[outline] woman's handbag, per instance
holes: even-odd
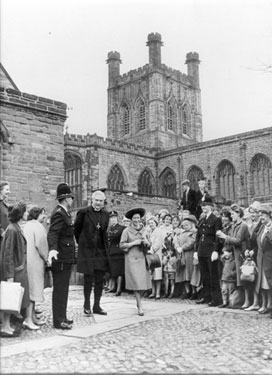
[[[5,312],[8,313],[20,313],[22,301],[24,293],[24,289],[19,282],[11,282],[1,281],[0,286],[0,310]]]
[[[177,260],[176,266],[177,268],[177,272],[180,272],[185,266],[186,265],[185,260],[183,254],[180,254],[180,256]]]
[[[254,282],[256,274],[256,266],[254,262],[255,261],[247,261],[247,259],[241,267],[240,266],[241,272],[241,273],[240,277],[241,281]]]
[[[147,269],[152,270],[156,268],[162,267],[161,266],[161,261],[159,255],[157,253],[151,254],[147,253],[145,256],[146,259]]]

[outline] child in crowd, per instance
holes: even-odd
[[[236,269],[235,260],[234,258],[232,246],[224,246],[223,250],[223,254],[221,258],[223,265],[222,275],[221,282],[222,280],[221,290],[223,303],[219,306],[220,308],[227,307],[229,302],[229,297],[236,287]]]
[[[163,253],[162,262],[164,269],[163,268],[164,272],[165,292],[163,298],[173,298],[174,297],[175,285],[175,280],[177,264],[177,259],[174,248],[170,247]],[[169,297],[168,297],[169,285],[169,281],[170,283],[170,293]]]

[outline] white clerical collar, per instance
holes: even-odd
[[[58,205],[61,206],[68,214],[68,209],[63,205],[59,203]]]

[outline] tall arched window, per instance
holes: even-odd
[[[65,181],[70,187],[74,195],[74,205],[73,203],[74,208],[83,206],[82,205],[82,161],[79,155],[78,155],[71,153],[65,153],[64,161],[65,177]]]
[[[130,113],[128,105],[125,103],[123,103],[122,108],[122,120],[124,135],[129,134],[130,130]]]
[[[152,175],[148,170],[144,170],[141,174],[138,181],[138,189],[139,193],[150,195],[154,194],[154,185],[153,180],[154,180]]]
[[[167,129],[169,130],[173,130],[173,107],[171,102],[169,101],[167,104]]]
[[[187,174],[187,179],[191,180],[190,181],[190,185],[192,189],[197,191],[199,189],[198,184],[198,180],[204,178],[204,175],[201,169],[200,168],[196,166],[192,166]]]
[[[182,133],[188,135],[190,135],[190,120],[191,118],[189,108],[187,104],[184,104],[182,108]]]
[[[160,181],[161,188],[162,194],[163,196],[171,198],[176,198],[176,179],[174,174],[171,170],[167,169],[161,174]]]
[[[227,200],[235,201],[235,174],[236,174],[234,166],[229,162],[229,161],[225,160],[218,165],[217,174],[217,183],[219,194],[219,195],[223,197]]]
[[[252,195],[257,196],[263,195],[267,195],[271,194],[271,187],[270,183],[271,179],[271,163],[268,157],[262,154],[256,154],[253,158],[250,164],[250,169],[251,185]]]
[[[139,99],[137,103],[137,111],[138,125],[139,130],[144,130],[146,127],[146,109],[145,104],[143,100],[144,99]]]
[[[112,167],[108,176],[108,188],[111,190],[119,191],[123,191],[124,189],[124,178],[121,170],[119,166],[117,165],[116,165]]]

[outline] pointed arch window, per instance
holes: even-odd
[[[185,104],[182,108],[182,133],[186,135],[190,135],[190,116],[189,109],[188,105]]]
[[[187,175],[187,177],[190,181],[190,185],[193,190],[199,190],[198,183],[199,179],[203,179],[204,177],[203,171],[198,167],[196,166],[192,166],[189,171]]]
[[[138,107],[139,125],[139,130],[144,130],[146,127],[146,109],[144,101],[141,98],[138,103]]]
[[[119,166],[117,165],[116,165],[112,167],[108,176],[108,188],[111,190],[119,191],[123,191],[124,189],[124,179],[123,174]]]
[[[124,133],[125,135],[129,134],[130,130],[130,113],[128,105],[125,102],[122,106],[122,120]]]
[[[150,195],[154,194],[154,191],[153,178],[151,174],[148,170],[144,170],[141,174],[138,181],[138,189],[139,193],[144,193],[142,194]]]
[[[166,197],[172,198],[176,198],[176,180],[174,174],[170,171],[166,171],[166,173],[164,173],[161,179],[162,195]]]
[[[251,183],[252,195],[256,196],[267,195],[271,194],[271,162],[267,156],[260,154],[256,154],[253,158],[250,164],[250,171]]]
[[[171,102],[168,102],[167,107],[167,129],[169,130],[173,130],[173,106]]]
[[[65,182],[69,185],[74,195],[74,202],[73,204],[74,208],[81,207],[82,205],[82,161],[79,155],[74,154],[70,153],[66,153],[64,159],[65,178]]]
[[[225,160],[220,163],[218,167],[217,178],[217,183],[218,187],[219,195],[223,197],[227,200],[235,201],[236,196],[235,187],[235,176],[236,172],[234,167],[229,161]]]

